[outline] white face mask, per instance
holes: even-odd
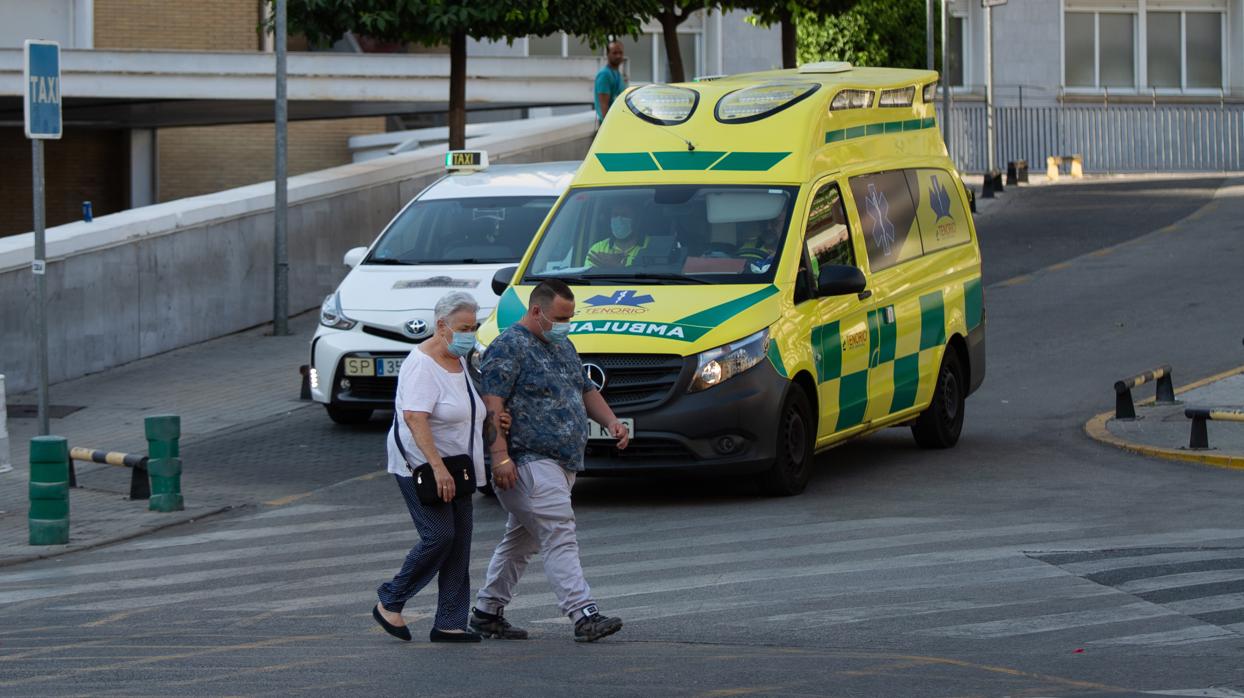
[[[543,335],[546,340],[552,342],[558,342],[565,341],[569,334],[571,327],[571,323],[567,322],[554,322],[549,319],[550,328],[543,331]],[[543,309],[537,306],[537,308],[542,318],[544,318],[544,314]],[[542,322],[541,327],[544,327]]]

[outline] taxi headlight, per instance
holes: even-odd
[[[720,384],[760,363],[766,356],[769,343],[768,328],[735,342],[703,352],[699,355],[697,368],[688,392],[697,392]]]
[[[738,90],[723,96],[717,103],[715,111],[716,118],[723,123],[744,123],[758,120],[776,113],[808,97],[819,89],[819,83],[801,82],[775,82]]]
[[[650,85],[635,90],[626,97],[625,101],[629,109],[640,118],[659,125],[674,125],[683,123],[689,119],[697,107],[700,97],[699,93],[690,89],[665,85]]]
[[[357,322],[344,315],[340,304],[339,293],[335,292],[325,298],[322,304],[320,314],[320,324],[326,327],[343,330],[347,330],[352,329]]]

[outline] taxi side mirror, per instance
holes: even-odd
[[[499,297],[511,283],[514,275],[517,270],[517,266],[508,266],[500,269],[495,273],[491,283],[492,290]]]
[[[356,247],[347,251],[343,258],[343,263],[350,268],[356,267],[365,258],[367,251],[367,247]]]
[[[836,296],[861,293],[865,290],[867,283],[864,274],[858,267],[846,265],[826,265],[820,269],[817,284],[817,295],[822,296]]]

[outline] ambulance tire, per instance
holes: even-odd
[[[933,397],[930,405],[921,413],[912,427],[914,439],[920,447],[931,449],[951,448],[957,443],[963,426],[965,401],[967,386],[964,370],[957,350],[952,346],[947,346],[937,378]]]
[[[776,455],[772,468],[761,475],[761,485],[765,493],[774,496],[792,496],[802,493],[811,477],[815,455],[815,426],[808,400],[802,389],[792,386],[783,405],[777,435]]]
[[[358,425],[367,423],[371,418],[373,410],[369,409],[350,408],[346,408],[326,403],[325,407],[329,417],[334,423],[342,425]]]

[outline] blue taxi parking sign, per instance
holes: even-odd
[[[32,139],[60,139],[62,134],[60,48],[59,43],[52,41],[26,40],[24,44],[23,74],[25,87],[23,100],[25,131],[26,137]]]

